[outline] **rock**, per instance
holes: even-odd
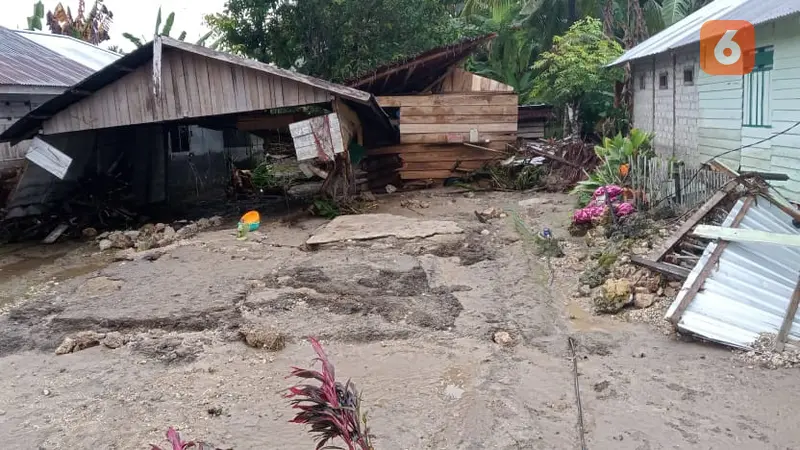
[[[104,232],[100,234],[94,239],[98,240],[107,239],[107,237],[111,234],[108,232]]]
[[[94,228],[90,227],[82,230],[82,234],[84,238],[93,238],[97,236],[99,232]]]
[[[101,251],[105,251],[111,249],[113,245],[111,241],[107,239],[101,239],[99,243],[99,247]]]
[[[286,344],[285,336],[281,333],[272,329],[253,326],[242,329],[240,332],[244,340],[247,345],[256,348],[265,349],[269,351],[279,351],[284,349]]]
[[[490,233],[491,232],[487,229],[485,229],[481,231],[481,235],[486,236],[488,236]]]
[[[138,251],[145,251],[153,248],[158,247],[159,242],[155,236],[147,236],[137,242],[135,246]]]
[[[390,184],[387,184],[385,187],[385,191],[389,194],[391,194],[397,191],[397,189],[394,185]]]
[[[121,347],[126,344],[126,339],[121,333],[117,332],[111,332],[106,334],[102,341],[102,345],[108,348],[112,349],[116,349]]]
[[[75,346],[75,342],[72,338],[68,337],[64,339],[64,340],[55,351],[55,355],[62,355],[67,354],[72,352]]]
[[[104,339],[105,335],[101,333],[97,333],[92,331],[85,331],[79,333],[72,337],[66,337],[60,346],[55,351],[56,355],[62,355],[79,351],[99,345],[101,339]]]
[[[509,333],[505,331],[499,331],[493,334],[493,341],[498,344],[506,346],[513,344],[513,339]]]
[[[122,232],[116,231],[118,232],[113,232],[109,235],[108,239],[112,244],[112,248],[125,249],[133,247],[134,243],[133,239],[128,236]]]
[[[501,212],[495,208],[489,208],[480,213],[483,218],[488,219],[492,219],[499,218]]]
[[[125,233],[123,234],[132,240],[135,241],[139,238],[140,234],[141,233],[137,230],[131,230],[123,232]]]
[[[50,396],[51,395],[51,391],[49,389],[45,389],[42,391],[42,395],[46,396]]]
[[[632,292],[631,286],[629,281],[625,279],[609,279],[602,285],[601,295],[594,298],[594,304],[597,312],[604,313],[617,313],[625,306],[631,302]]]
[[[189,224],[177,230],[176,237],[178,239],[187,239],[197,234],[199,230],[198,224]]]
[[[676,290],[680,290],[684,283],[676,281],[672,281],[668,283],[668,286]]]
[[[204,230],[210,228],[211,226],[210,220],[206,218],[202,218],[198,220],[196,224],[199,230]]]
[[[160,232],[165,231],[165,230],[167,227],[168,226],[162,223],[157,223],[155,226],[155,230],[156,232]]]
[[[375,196],[372,192],[368,191],[365,191],[360,194],[360,196],[363,201],[372,202],[376,201],[376,197]]]
[[[209,220],[210,226],[213,227],[219,227],[223,225],[223,218],[220,216],[212,216]]]
[[[464,194],[464,197],[469,198],[473,198],[475,197],[475,193],[471,191]]]
[[[552,204],[552,199],[536,197],[533,198],[519,201],[518,205],[522,207],[530,207],[549,204]]]
[[[140,235],[151,235],[155,233],[156,231],[156,227],[154,224],[148,223],[144,225],[139,229]]]
[[[583,285],[580,285],[577,292],[580,294],[580,297],[586,297],[592,294],[592,288],[590,285],[586,284],[581,284]]]
[[[654,303],[656,299],[656,295],[651,293],[637,293],[634,297],[634,306],[639,309],[645,309],[650,307]]]
[[[667,286],[664,290],[664,296],[668,297],[669,298],[675,298],[677,295],[679,291],[671,286]]]

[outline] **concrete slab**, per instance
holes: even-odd
[[[353,240],[366,240],[389,237],[396,237],[402,239],[424,238],[441,234],[456,234],[464,232],[454,221],[421,220],[390,214],[363,214],[361,215],[353,215],[339,216],[315,232],[306,243],[310,245],[314,245]]]

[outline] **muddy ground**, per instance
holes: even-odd
[[[302,426],[288,423],[292,413],[281,393],[292,381],[285,379],[291,365],[307,366],[314,355],[304,336],[321,338],[342,379],[351,378],[362,389],[377,449],[578,449],[577,412],[567,338],[576,338],[588,449],[800,449],[800,430],[795,425],[800,395],[796,390],[797,371],[756,369],[737,361],[729,350],[667,336],[650,326],[593,315],[571,300],[581,264],[553,264],[535,255],[507,217],[481,224],[473,213],[491,207],[517,210],[535,231],[547,226],[566,241],[567,259],[586,252],[583,240],[566,235],[573,199],[563,195],[490,193],[474,195],[439,190],[381,198],[377,212],[457,222],[465,233],[410,240],[392,238],[327,245],[309,252],[302,244],[324,220],[312,219],[289,225],[275,219],[245,241],[235,241],[232,228],[208,231],[152,260],[116,261],[90,244],[0,248],[0,331],[0,432],[6,449],[146,449],[149,443],[159,443],[167,426],[177,426],[187,437],[208,439],[224,449],[311,449],[314,444]],[[54,351],[66,336],[82,331],[121,332],[124,345],[116,349],[99,346],[57,357]],[[277,353],[245,346],[238,334],[241,327],[281,330],[288,338],[287,348]],[[496,330],[508,331],[516,345],[502,347],[491,340]]]

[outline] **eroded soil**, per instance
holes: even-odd
[[[577,412],[567,337],[576,338],[587,445],[593,449],[784,449],[800,447],[800,433],[794,425],[799,395],[794,387],[798,372],[791,370],[766,370],[744,366],[723,348],[674,339],[650,327],[592,315],[571,299],[581,267],[578,256],[586,251],[582,240],[569,238],[566,232],[573,200],[561,195],[491,193],[472,196],[436,190],[405,196],[423,200],[428,208],[409,208],[401,195],[381,198],[379,212],[457,222],[465,233],[412,240],[387,239],[331,244],[310,251],[301,245],[323,221],[309,220],[290,225],[275,219],[245,241],[235,241],[233,230],[206,232],[152,260],[114,261],[88,244],[7,249],[0,257],[0,287],[6,311],[0,318],[0,374],[6,388],[0,391],[0,431],[7,449],[143,449],[161,440],[167,426],[177,426],[186,437],[208,439],[224,449],[311,449],[314,443],[301,426],[288,423],[292,413],[281,393],[292,381],[285,379],[291,365],[308,366],[313,355],[305,336],[321,338],[342,379],[353,379],[362,391],[378,449],[578,449]],[[566,261],[557,263],[536,256],[507,217],[480,223],[474,213],[490,207],[517,210],[535,232],[546,226],[565,239]],[[126,344],[114,350],[101,345],[58,357],[54,352],[65,337],[81,331],[120,332]],[[244,327],[281,330],[288,338],[287,348],[276,353],[245,346],[238,332]],[[508,331],[515,344],[502,347],[491,340],[496,331]]]

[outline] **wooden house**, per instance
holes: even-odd
[[[460,176],[478,169],[490,161],[506,158],[509,146],[517,140],[518,96],[511,86],[471,73],[459,67],[460,63],[480,46],[494,38],[493,34],[426,52],[416,57],[378,69],[373,73],[348,84],[376,95],[379,104],[399,128],[399,139],[394,145],[368,150],[368,171],[382,180],[440,180]]]

